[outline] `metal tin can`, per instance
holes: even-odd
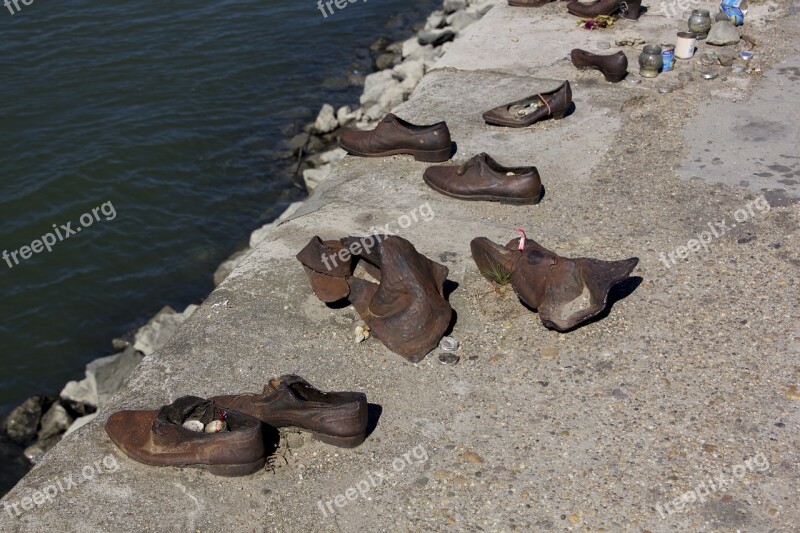
[[[675,57],[681,59],[689,59],[694,56],[697,38],[696,34],[689,32],[679,32],[677,35],[677,42],[675,50]]]
[[[664,72],[671,71],[673,67],[674,63],[674,54],[675,46],[670,44],[662,44],[662,71]]]

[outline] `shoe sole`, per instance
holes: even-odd
[[[159,467],[190,468],[203,469],[214,475],[226,477],[238,477],[250,475],[264,468],[266,461],[266,457],[263,457],[253,462],[247,463],[217,464],[203,464],[197,463],[175,464],[165,464],[157,462],[155,457],[143,457],[132,453],[125,449],[121,448],[121,451],[129,458],[139,463],[149,466]]]
[[[487,195],[473,195],[469,196],[456,194],[445,191],[432,184],[424,174],[423,176],[424,182],[433,190],[443,195],[460,200],[471,201],[490,201],[508,205],[535,205],[539,203],[541,199],[541,196],[531,199],[519,199],[502,197]]]
[[[343,448],[353,448],[358,446],[366,440],[366,432],[351,436],[344,437],[324,434],[296,425],[293,421],[288,420],[270,419],[266,423],[276,428],[292,428],[305,433],[311,433],[314,438],[324,443]]]
[[[577,69],[583,71],[596,70],[603,74],[604,78],[611,83],[617,83],[623,80],[627,73],[627,71],[621,74],[613,74],[615,73],[606,74],[603,70],[598,67],[592,66],[576,66]]]
[[[314,438],[324,443],[342,448],[354,448],[363,443],[366,439],[366,435],[358,435],[347,437],[341,437],[311,432]]]
[[[402,149],[392,150],[376,153],[365,153],[348,147],[340,142],[340,146],[350,154],[362,157],[385,157],[395,155],[412,155],[416,161],[427,162],[444,162],[449,160],[451,156],[451,148],[443,149],[433,151]]]

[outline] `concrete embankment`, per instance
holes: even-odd
[[[590,32],[577,28],[561,2],[538,9],[514,9],[502,1],[464,32],[395,112],[416,124],[447,120],[458,147],[456,163],[485,151],[506,165],[537,165],[547,192],[540,205],[524,207],[450,200],[427,188],[420,178],[426,165],[403,156],[376,160],[345,157],[296,213],[257,244],[160,352],[146,357],[127,384],[86,427],[64,438],[3,501],[2,531],[90,530],[94,531],[227,530],[239,531],[484,530],[792,530],[798,522],[798,428],[798,211],[790,190],[768,182],[731,183],[725,164],[712,164],[687,177],[683,171],[704,142],[711,154],[717,148],[714,124],[697,111],[708,102],[727,99],[730,113],[757,112],[778,125],[796,122],[796,101],[778,115],[759,95],[764,88],[789,83],[793,73],[782,61],[797,56],[799,10],[779,2],[751,7],[745,29],[761,43],[755,50],[762,73],[728,73],[706,82],[696,60],[678,64],[676,71],[639,83],[607,84],[597,72],[576,72],[564,58],[572,48],[612,39],[615,31],[634,31],[651,42],[665,42],[684,22],[660,15],[656,1],[638,22],[618,21],[615,30]],[[289,431],[269,469],[247,478],[223,479],[199,471],[145,467],[120,454],[102,431],[107,415],[119,409],[155,408],[185,394],[204,396],[261,388],[269,378],[295,372],[323,390],[363,390],[381,409],[374,432],[360,448],[342,451]],[[440,366],[434,353],[415,366],[388,351],[375,338],[355,345],[353,330],[361,321],[353,309],[330,309],[316,299],[295,256],[313,235],[335,238],[387,227],[448,268],[457,287],[448,296],[458,316],[452,335],[461,342],[459,365]],[[615,290],[613,307],[602,319],[564,335],[549,330],[506,288],[494,289],[476,272],[468,242],[478,235],[502,242],[515,236],[514,227],[525,228],[532,239],[564,256],[610,259],[640,256],[636,277]],[[485,109],[557,86],[564,78],[572,82],[576,111],[566,118],[515,131],[484,125],[480,116]],[[725,220],[705,249],[683,254],[697,234]],[[75,484],[44,500],[35,496],[70,475]],[[725,150],[749,150],[754,139],[726,138]],[[638,49],[624,48],[634,73]],[[764,165],[793,165],[764,154]],[[678,83],[671,94],[655,90],[663,83]],[[693,80],[678,84],[679,72],[692,72]]]

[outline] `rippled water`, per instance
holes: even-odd
[[[0,171],[0,250],[14,251],[61,225],[79,226],[79,217],[109,201],[117,215],[111,220],[101,212],[89,227],[12,268],[0,258],[0,347],[4,371],[0,376],[0,415],[34,393],[57,393],[66,381],[80,377],[86,362],[110,352],[110,339],[140,325],[166,303],[180,309],[211,292],[213,270],[226,256],[246,243],[251,230],[270,220],[300,195],[279,171],[284,164],[275,158],[286,126],[312,117],[324,100],[340,105],[356,102],[360,89],[348,81],[347,74],[363,74],[369,63],[367,47],[377,36],[406,37],[410,25],[439,3],[429,0],[376,0],[354,3],[324,19],[312,0],[132,2],[46,2],[37,0],[13,16],[0,4]]]

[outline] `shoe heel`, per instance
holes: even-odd
[[[626,6],[626,10],[624,12],[624,18],[630,20],[638,20],[640,15],[641,9],[641,0],[634,2],[626,2],[622,5]]]
[[[206,470],[210,473],[218,476],[229,477],[238,477],[252,474],[264,468],[266,462],[266,458],[261,458],[253,463],[231,464],[223,464],[207,465]]]
[[[313,433],[314,438],[324,443],[343,448],[355,448],[364,442],[366,438],[366,434],[347,437],[342,437]]]
[[[451,149],[449,146],[448,148],[435,151],[412,151],[411,153],[414,157],[416,161],[427,162],[443,162],[448,161],[451,157]]]
[[[554,120],[560,120],[564,118],[566,116],[567,110],[562,111],[553,112],[552,117]]]

